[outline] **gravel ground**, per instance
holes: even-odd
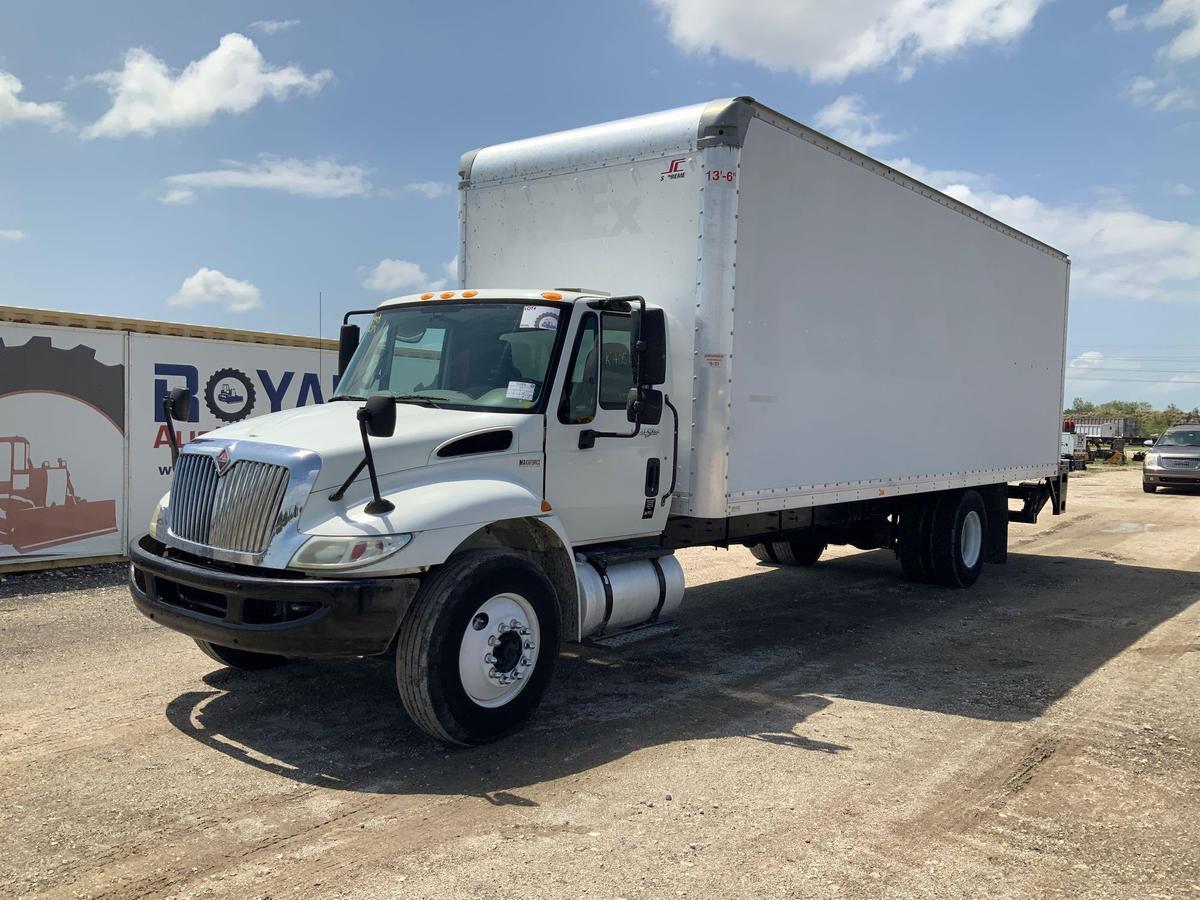
[[[962,593],[904,583],[890,554],[836,550],[811,571],[769,568],[741,549],[681,553],[690,586],[676,631],[617,648],[568,646],[547,700],[528,729],[488,748],[448,751],[406,721],[384,662],[298,663],[265,673],[243,674],[214,665],[186,639],[140,617],[128,598],[121,567],[5,578],[0,591],[0,896],[208,897],[808,897],[1200,897],[1200,494],[1142,495],[1137,469],[1094,468],[1072,480],[1069,514],[1013,529],[1009,565],[989,568],[975,589]]]

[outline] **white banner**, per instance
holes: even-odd
[[[169,439],[160,401],[174,387],[186,387],[194,393],[190,414],[176,426],[181,444],[229,423],[283,409],[323,402],[336,385],[337,352],[255,343],[54,326],[0,323],[0,566],[33,560],[124,554],[128,540],[146,530],[153,507],[170,486],[171,466]]]
[[[125,334],[69,328],[0,324],[0,568],[11,562],[124,553],[125,478]]]

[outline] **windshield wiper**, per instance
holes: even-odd
[[[338,395],[330,398],[329,402],[342,401],[364,401],[369,398],[355,395]]]
[[[402,402],[411,403],[428,406],[432,408],[441,409],[440,403],[449,402],[449,398],[439,397],[430,397],[422,395],[412,394],[403,394],[394,396],[395,402]]]

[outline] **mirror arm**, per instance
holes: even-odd
[[[361,473],[366,466],[368,460],[364,456],[348,476],[341,486],[332,494],[328,498],[331,502],[336,502],[341,500],[352,483]]]
[[[165,416],[168,429],[168,441],[171,453],[172,467],[176,464],[180,453],[180,449],[175,430],[175,423],[172,411],[172,397],[169,392],[162,400],[162,408]]]
[[[369,415],[365,407],[358,411],[357,416],[364,449],[364,462],[368,470],[373,496],[373,500],[365,506],[364,511],[373,515],[386,513],[394,510],[394,505],[389,501],[381,497],[376,470],[370,445],[367,426]]]

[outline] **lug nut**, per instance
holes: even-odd
[[[495,667],[491,667],[488,673],[489,677],[494,678],[498,678],[498,673]]]
[[[497,661],[495,656],[491,653],[487,653],[484,658],[485,663],[493,664]]]
[[[516,680],[522,680],[524,676],[523,672],[516,670],[513,674],[513,678]]]
[[[526,640],[524,643],[524,649],[530,650],[534,649],[534,643],[530,640]]]
[[[491,635],[488,639],[489,646],[496,646],[499,642],[499,638],[495,635]]]
[[[532,664],[531,660],[527,657],[523,657],[521,661],[521,665],[527,667],[531,666]]]

